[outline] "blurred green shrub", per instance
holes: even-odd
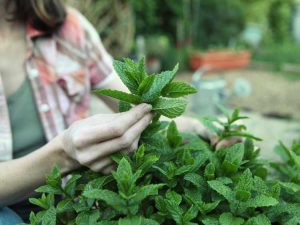
[[[241,32],[244,28],[245,24],[245,14],[243,6],[239,0],[225,0],[221,1],[217,0],[203,0],[200,2],[199,21],[198,26],[194,28],[198,32],[195,32],[194,42],[195,46],[203,48],[208,48],[212,46],[216,47],[220,47],[227,46],[237,41]]]
[[[235,40],[243,29],[245,24],[245,18],[243,6],[239,0],[225,0],[221,1],[217,0],[174,0],[144,1],[130,0],[136,19],[136,28],[137,34],[149,35],[156,34],[163,34],[168,36],[174,44],[180,38],[178,33],[181,29],[186,35],[186,39],[192,39],[193,43],[196,47],[207,48],[211,46],[226,46],[233,40]]]
[[[270,8],[268,16],[269,22],[269,26],[271,33],[272,39],[276,42],[282,42],[291,39],[291,31],[290,27],[292,19],[292,12],[291,1],[289,0],[274,0],[271,5]]]

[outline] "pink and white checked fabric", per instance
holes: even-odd
[[[37,108],[48,141],[52,139],[56,136],[72,123],[86,117],[88,112],[90,100],[90,92],[93,87],[101,88],[112,79],[114,72],[112,65],[112,58],[106,51],[103,46],[98,34],[91,24],[78,12],[73,9],[69,9],[67,18],[60,31],[54,34],[50,34],[42,33],[28,25],[27,30],[27,40],[29,52],[25,62],[25,68],[32,87]],[[8,160],[12,159],[12,138],[9,118],[4,90],[0,75],[0,160]]]

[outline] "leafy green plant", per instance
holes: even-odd
[[[235,123],[243,118],[236,109],[232,114],[223,111],[227,116],[227,122],[221,122],[213,118],[209,121],[206,117],[206,124],[214,130],[220,139],[232,136],[246,137],[246,141],[218,150],[196,135],[188,133],[180,133],[177,128],[175,122],[166,123],[158,120],[160,114],[173,118],[182,114],[186,100],[179,98],[196,90],[185,83],[172,82],[177,68],[158,75],[150,76],[145,73],[143,60],[136,64],[127,58],[124,62],[115,61],[114,66],[119,75],[131,92],[130,94],[112,90],[95,91],[121,100],[120,107],[121,111],[128,110],[134,104],[145,102],[152,104],[157,115],[153,122],[143,133],[138,150],[131,156],[120,154],[112,156],[117,165],[117,169],[110,175],[101,175],[85,169],[74,172],[66,184],[62,187],[62,178],[58,168],[54,167],[44,186],[35,190],[43,195],[39,198],[33,198],[28,201],[42,208],[41,212],[30,214],[30,225],[52,225],[56,224],[69,225],[154,225],[163,224],[194,225],[198,224],[211,225],[238,225],[299,224],[299,197],[291,197],[299,192],[299,181],[297,177],[290,180],[284,176],[289,170],[286,166],[300,169],[299,145],[290,150],[281,145],[281,152],[285,153],[286,161],[281,164],[274,164],[273,167],[278,170],[280,174],[270,173],[268,163],[258,158],[259,152],[252,141],[258,138],[244,132],[245,127]],[[220,127],[215,126],[213,122],[219,122]],[[281,173],[283,177],[279,179]]]

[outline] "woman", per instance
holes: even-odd
[[[36,188],[44,183],[45,176],[56,163],[61,169],[63,174],[67,174],[83,165],[97,172],[110,173],[112,163],[108,155],[120,151],[132,151],[136,149],[140,135],[152,119],[151,106],[146,104],[142,104],[125,113],[107,114],[99,114],[92,117],[87,117],[91,88],[106,88],[126,90],[115,73],[112,66],[112,59],[103,46],[94,28],[81,14],[74,10],[65,8],[61,0],[0,0],[0,133],[0,207],[10,206],[28,198]],[[0,213],[0,224],[17,224],[20,220],[9,208],[1,208]],[[182,118],[178,120],[181,130],[203,130],[200,124],[192,119]],[[117,109],[117,101],[99,96],[113,109]]]

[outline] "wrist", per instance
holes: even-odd
[[[70,157],[66,152],[64,148],[64,144],[63,140],[64,136],[64,131],[63,133],[54,138],[52,142],[53,146],[51,149],[52,149],[52,154],[55,159],[56,164],[60,167],[62,174],[67,174],[74,170],[79,168],[80,166],[80,164]]]

